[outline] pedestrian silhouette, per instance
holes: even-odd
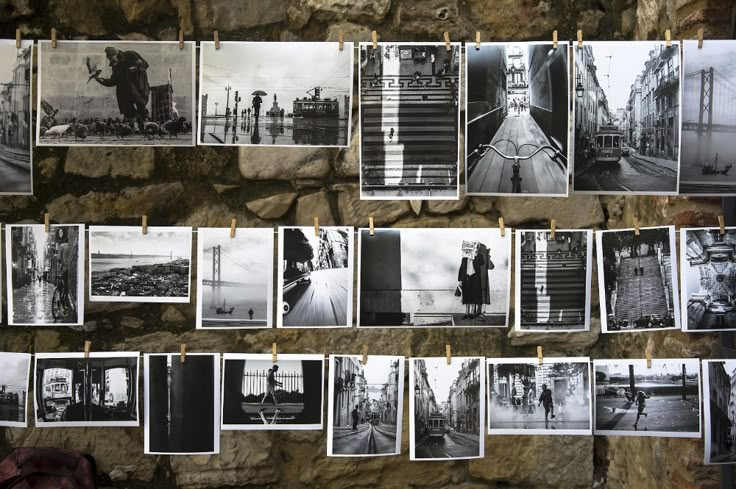
[[[249,319],[252,320],[253,318],[254,312],[252,308],[251,309],[250,308],[248,312],[249,316]]]

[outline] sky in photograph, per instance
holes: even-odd
[[[462,366],[463,362],[472,358],[467,358],[453,357],[451,365],[447,365],[447,361],[445,357],[438,357],[434,358],[424,358],[429,384],[435,395],[435,399],[438,405],[447,400],[452,383],[457,378]]]
[[[0,44],[0,83],[5,83],[12,82],[13,76],[13,70],[16,64],[18,51],[15,47],[15,40],[3,40]]]
[[[596,74],[600,85],[607,96],[609,109],[614,113],[619,108],[625,108],[628,101],[631,87],[637,76],[643,72],[645,63],[649,57],[649,52],[660,42],[633,41],[635,42],[590,42],[592,49],[597,70]]]
[[[388,382],[388,378],[391,371],[391,366],[399,357],[387,357],[369,356],[369,360],[367,364],[363,369],[363,374],[368,386],[369,397],[373,399],[380,399],[381,390],[382,386]],[[362,357],[352,357],[357,364],[361,365]]]
[[[139,227],[132,231],[104,231],[90,232],[90,249],[92,253],[113,254],[154,255],[168,256],[171,252],[176,257],[190,258],[191,254],[191,233],[169,231],[163,232],[153,231],[149,228],[147,234],[143,235]]]
[[[27,390],[27,381],[29,358],[23,358],[15,355],[7,354],[0,354],[0,385],[6,385],[8,391],[16,392],[22,390]]]
[[[287,112],[292,112],[294,98],[311,97],[306,92],[316,86],[323,87],[321,98],[349,96],[352,88],[351,65],[351,51],[347,49],[340,51],[336,44],[308,43],[223,43],[218,50],[210,43],[201,45],[204,55],[201,93],[208,95],[208,113],[215,114],[214,103],[218,102],[218,113],[223,113],[227,102],[227,93],[224,87],[231,86],[230,107],[234,107],[234,96],[237,89],[241,98],[239,109],[250,107],[254,90],[262,90],[268,94],[262,97],[261,111],[269,110],[273,103],[273,95],[277,94],[279,106]]]
[[[713,41],[709,40],[703,43],[703,47],[698,49],[696,43],[688,44],[687,48],[693,47],[695,49],[686,49],[684,53],[684,60],[685,74],[713,67],[715,71],[727,79],[732,81],[736,80],[736,65],[733,61],[736,57],[736,41]]]
[[[683,362],[674,360],[672,361],[659,361],[653,358],[651,368],[647,368],[646,364],[639,363],[635,365],[634,371],[636,376],[645,376],[650,375],[657,376],[662,375],[681,374]],[[603,365],[608,368],[608,376],[629,376],[629,362],[622,361],[620,362],[611,362],[603,364],[599,363],[596,364],[596,371]],[[689,372],[688,368],[688,375],[695,372]]]
[[[267,274],[271,273],[273,264],[273,229],[237,229],[235,237],[230,239],[229,229],[206,230],[199,228],[198,233],[198,240],[201,241],[203,250],[206,251],[217,245],[221,246],[221,276],[222,280],[242,283],[265,284],[267,280]],[[205,273],[203,278],[211,278],[213,253],[209,252],[200,257]]]

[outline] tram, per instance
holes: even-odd
[[[593,148],[595,163],[618,163],[622,155],[623,135],[616,125],[601,125],[594,137],[593,144]]]
[[[444,416],[438,413],[432,413],[428,418],[428,434],[429,438],[444,438],[446,431],[446,421]]]
[[[293,103],[293,116],[296,118],[316,118],[339,119],[339,102],[337,98],[333,99],[327,98],[320,98],[322,87],[315,87],[307,91],[312,97],[297,98]]]

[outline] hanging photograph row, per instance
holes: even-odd
[[[508,358],[438,357],[409,359],[409,449],[412,460],[440,460],[482,458],[484,454],[484,424],[488,435],[609,435],[701,438],[701,405],[705,414],[706,463],[736,462],[736,450],[730,428],[736,418],[731,406],[736,398],[736,360],[703,360],[703,399],[701,404],[700,363],[698,359],[654,359],[649,367],[645,360],[592,360],[586,357],[554,358]],[[221,370],[219,353],[143,354],[145,454],[218,454],[220,430],[323,430],[324,357],[320,355],[279,354],[275,361],[270,354],[223,354]],[[33,396],[33,416],[36,427],[139,427],[139,353],[107,353],[37,353],[31,394],[28,389],[32,355],[21,353],[0,353],[0,426],[26,427],[28,396]],[[329,355],[327,454],[332,457],[400,455],[404,396],[404,356]]]
[[[672,195],[677,194],[736,195],[736,173],[730,174],[736,155],[727,138],[735,127],[736,82],[733,63],[736,47],[735,41],[684,42],[684,54],[676,41],[670,48],[662,41],[592,41],[573,49],[573,80],[569,80],[569,43],[520,42],[465,44],[465,81],[462,77],[461,43],[419,43],[360,43],[358,67],[361,177],[361,199],[458,199],[460,194],[460,89],[465,89],[465,192],[471,196],[510,195],[567,196],[570,178],[574,193]],[[218,49],[214,43],[119,41],[60,41],[54,49],[50,41],[38,41],[36,140],[38,146],[80,146],[251,145],[349,147],[352,127],[354,44],[347,42],[341,50],[337,43],[223,42]],[[5,40],[0,41],[0,79],[3,83],[0,128],[0,193],[32,194],[32,98],[33,42]],[[196,94],[196,48],[199,52],[199,100]]]
[[[161,303],[188,303],[196,296],[196,328],[207,329],[266,328],[274,325],[274,230],[270,228],[241,228],[231,237],[229,228],[198,228],[196,292],[191,292],[192,227],[148,227],[145,235],[139,227],[64,225],[23,224],[5,226],[5,242],[8,324],[16,326],[83,325],[85,296],[92,302]],[[511,228],[502,235],[498,228],[394,229],[358,229],[357,326],[369,328],[446,327],[508,327],[511,284]],[[728,331],[736,330],[736,228],[680,229],[680,268],[683,274],[679,294],[675,226],[596,231],[598,286],[602,333],[615,333],[645,330]],[[523,332],[579,332],[590,331],[593,230],[544,230],[516,230],[514,329]],[[319,227],[279,227],[277,247],[276,327],[349,327],[353,326],[354,228],[345,226]],[[88,288],[85,292],[85,244],[88,249]]]

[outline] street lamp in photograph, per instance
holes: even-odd
[[[582,83],[582,76],[579,72],[576,76],[576,84],[575,91],[576,95],[578,98],[582,98],[584,94],[585,90]]]

